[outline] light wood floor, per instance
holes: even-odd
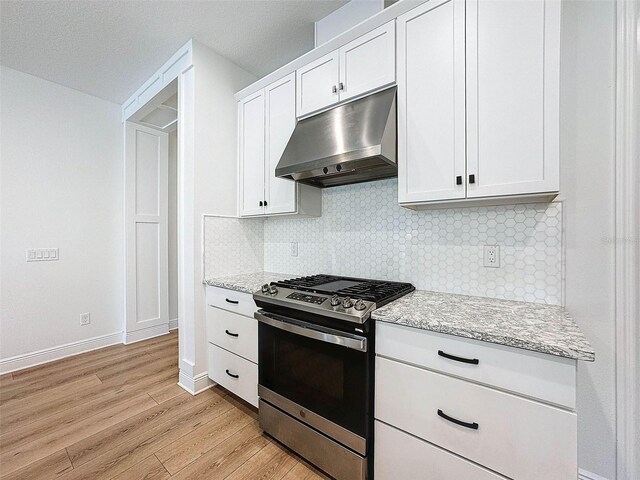
[[[178,356],[177,333],[130,345],[118,345],[0,376],[0,479],[92,479],[269,479],[327,479],[322,474],[261,432],[257,422],[257,410],[217,387],[193,397],[176,385],[178,375],[177,360]]]

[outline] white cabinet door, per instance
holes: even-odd
[[[265,122],[264,113],[264,94],[262,90],[238,102],[239,110],[238,115],[239,119],[238,138],[239,146],[238,150],[239,158],[240,198],[241,202],[240,209],[240,216],[260,215],[264,213],[264,167],[265,161],[264,144],[264,128]]]
[[[395,82],[395,22],[391,21],[360,37],[341,48],[339,52],[340,62],[340,79],[339,88],[340,102],[364,94]]]
[[[398,42],[397,54],[398,62],[398,155],[399,203],[425,202],[439,200],[459,199],[465,197],[465,17],[465,0],[439,0],[428,2],[397,18]]]
[[[297,116],[301,117],[313,112],[327,107],[337,103],[339,99],[338,90],[339,52],[337,50],[320,58],[301,68],[296,71],[296,77],[298,89],[297,94]]]
[[[295,91],[295,73],[291,74],[265,88],[266,112],[265,110],[266,128],[265,186],[267,205],[266,214],[291,213],[296,213],[296,185],[294,181],[275,177],[275,169],[296,125],[295,104],[296,100]]]
[[[548,0],[506,2],[499,0],[468,0],[467,5],[467,86],[468,170],[469,180],[467,197],[478,197],[552,192],[559,190],[559,95],[560,1]]]

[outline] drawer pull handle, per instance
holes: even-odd
[[[226,374],[231,377],[236,379],[239,378],[239,375],[230,373],[230,372],[227,368],[226,370]]]
[[[449,416],[446,414],[440,409],[438,409],[437,412],[438,415],[448,421],[456,424],[470,429],[477,430],[479,426],[478,423],[472,422],[474,423],[470,423],[459,420]]]
[[[470,359],[456,356],[452,355],[446,353],[441,350],[438,350],[438,355],[448,359],[464,363],[472,364],[476,365],[480,364],[478,359]]]
[[[239,304],[239,301],[233,300],[231,300],[227,298],[225,298],[225,301],[231,304]]]
[[[239,334],[230,332],[229,330],[225,330],[225,333],[230,336],[235,337],[239,337]]]

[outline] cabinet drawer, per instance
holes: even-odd
[[[376,354],[478,382],[528,396],[573,409],[576,405],[576,364],[575,360],[468,339],[421,330],[414,328],[377,322]],[[470,360],[478,360],[477,364],[464,362],[451,357]]]
[[[502,476],[483,468],[433,445],[376,420],[375,425],[375,463],[374,470],[376,480],[414,480],[423,479],[452,480],[470,479],[477,480],[505,480]]]
[[[577,477],[577,421],[574,413],[462,380],[383,358],[376,357],[376,387],[375,406],[376,418],[507,476],[521,480],[564,480]],[[465,422],[467,426],[459,425],[455,420]]]
[[[250,317],[252,317],[257,308],[251,294],[218,287],[207,286],[206,293],[206,297],[207,305],[219,308]]]
[[[258,368],[256,364],[223,349],[210,343],[208,345],[208,376],[215,382],[256,407],[258,406],[258,395],[257,391],[258,379]]]
[[[251,318],[214,307],[208,306],[206,314],[206,327],[207,341],[234,353],[251,361],[257,363],[258,355],[258,330],[257,321],[253,318]]]

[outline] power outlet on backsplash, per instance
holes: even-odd
[[[484,246],[484,266],[486,267],[495,268],[500,267],[500,255],[499,246]]]
[[[298,255],[298,242],[291,242],[290,245],[290,255],[294,257],[297,257]]]

